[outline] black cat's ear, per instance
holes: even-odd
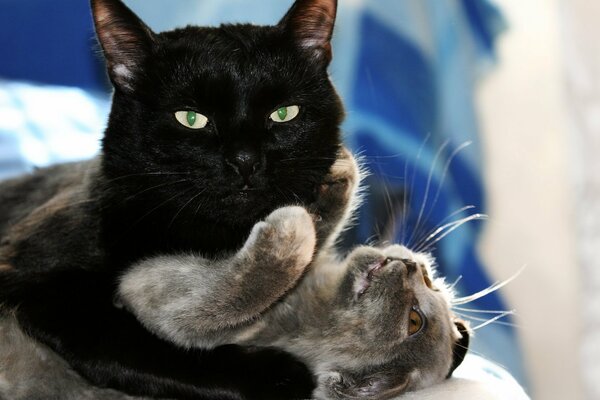
[[[97,35],[105,56],[109,76],[116,88],[126,92],[131,92],[136,78],[139,74],[146,58],[152,52],[155,36],[151,29],[146,25],[126,6],[119,0],[91,0],[91,6]]]
[[[292,7],[278,24],[290,32],[299,46],[308,51],[310,55],[327,66],[331,60],[332,56],[331,40],[337,11],[337,0],[296,0]]]
[[[446,378],[450,378],[455,369],[462,363],[466,355],[468,349],[470,338],[470,331],[462,320],[455,320],[454,323],[457,329],[461,336],[453,345],[453,360],[449,371]]]

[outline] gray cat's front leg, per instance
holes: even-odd
[[[149,329],[159,335],[184,346],[209,347],[224,343],[230,343],[235,334],[250,324],[294,286],[311,260],[314,252],[316,237],[312,219],[303,207],[283,207],[273,212],[262,222],[256,224],[243,248],[230,258],[223,260],[209,260],[196,255],[169,255],[150,258],[135,265],[122,276],[119,288],[119,296],[124,305]]]

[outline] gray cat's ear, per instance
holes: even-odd
[[[317,398],[339,399],[345,399],[349,398],[356,399],[387,399],[395,397],[403,393],[407,390],[410,380],[410,372],[396,368],[371,374],[365,374],[361,373],[357,374],[346,371],[341,371],[333,372],[320,376],[316,393],[315,394]]]
[[[152,52],[155,36],[151,29],[145,24],[126,6],[119,0],[91,0],[91,5],[96,32],[105,56],[109,76],[116,88],[126,92],[132,92],[136,77],[140,72],[147,56]]]
[[[457,339],[453,346],[453,359],[452,364],[446,378],[450,378],[455,369],[462,363],[466,355],[468,348],[470,340],[470,331],[465,322],[457,319],[454,323],[461,337]]]
[[[310,55],[326,65],[331,61],[332,55],[331,41],[337,10],[337,0],[296,0],[292,7],[279,23],[282,26],[292,34],[297,44],[302,48],[308,51]]]

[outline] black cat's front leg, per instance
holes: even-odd
[[[317,200],[308,207],[309,211],[316,215],[316,225],[318,241],[316,246],[320,249],[327,248],[333,244],[359,204],[359,197],[357,193],[360,181],[360,171],[355,159],[348,149],[342,147],[339,151],[335,162],[323,181],[317,189]]]
[[[231,343],[235,335],[252,321],[256,319],[294,286],[312,259],[316,238],[312,219],[305,209],[300,207],[283,207],[273,212],[262,222],[256,224],[242,249],[231,257],[223,260],[211,260],[195,255],[169,255],[150,258],[135,265],[122,276],[119,287],[119,297],[125,306],[151,331],[182,346],[209,348],[220,344]]]

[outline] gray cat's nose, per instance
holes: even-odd
[[[407,269],[408,275],[411,275],[418,271],[418,267],[417,263],[412,260],[408,259],[403,259],[401,260],[406,267]]]
[[[248,148],[244,148],[246,149],[239,150],[229,157],[227,157],[226,162],[247,182],[250,177],[260,168],[260,156],[256,150]]]

